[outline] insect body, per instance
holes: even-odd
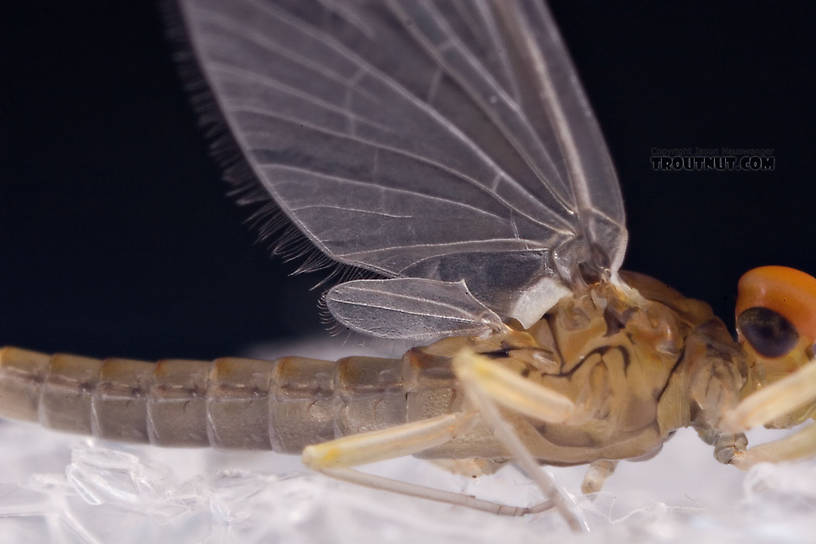
[[[214,361],[166,360],[157,364],[123,359],[98,360],[67,355],[52,356],[6,347],[2,356],[4,416],[41,422],[56,430],[89,433],[108,439],[148,442],[164,446],[205,446],[262,449],[294,454],[313,443],[461,411],[465,403],[452,366],[453,357],[464,348],[481,354],[509,371],[571,399],[581,409],[561,423],[534,426],[542,440],[535,448],[536,457],[550,464],[588,463],[598,458],[622,459],[652,454],[675,427],[692,423],[688,410],[660,404],[676,396],[674,379],[700,363],[684,360],[683,347],[692,334],[711,347],[699,354],[691,349],[689,358],[711,357],[712,350],[733,366],[733,379],[721,387],[731,401],[745,380],[746,366],[738,351],[728,344],[725,329],[702,304],[689,301],[694,313],[679,314],[658,302],[648,302],[644,309],[628,305],[611,285],[597,284],[561,302],[554,310],[528,330],[512,330],[482,338],[455,337],[408,351],[402,359],[351,357],[336,362],[290,357],[272,362],[228,357]],[[422,456],[451,458],[504,457],[503,448],[482,428],[483,436],[474,442],[470,436],[424,452]],[[660,414],[671,412],[681,419],[659,422]]]
[[[360,448],[352,443],[340,462],[325,453],[327,446],[402,427],[464,414],[470,409],[467,394],[468,350],[501,373],[520,378],[565,401],[558,408],[545,401],[542,412],[530,412],[497,394],[497,399],[510,408],[502,415],[537,462],[554,465],[591,464],[604,472],[589,470],[583,491],[597,491],[618,460],[651,458],[678,427],[692,426],[715,447],[718,460],[744,467],[761,460],[811,455],[814,443],[762,447],[747,453],[745,436],[723,425],[730,415],[737,425],[753,424],[752,393],[780,373],[795,381],[784,399],[776,390],[759,413],[762,421],[786,428],[813,416],[816,406],[812,398],[811,337],[798,340],[799,332],[778,322],[785,317],[757,303],[754,284],[746,286],[749,308],[740,314],[740,332],[749,342],[734,343],[724,325],[704,303],[686,298],[657,281],[638,274],[624,273],[624,279],[644,297],[635,302],[610,283],[596,283],[563,299],[542,319],[527,330],[510,328],[486,337],[451,337],[422,348],[411,349],[400,359],[350,357],[336,362],[292,357],[269,361],[225,357],[216,361],[166,360],[157,364],[123,359],[98,360],[68,355],[51,356],[9,347],[0,352],[0,415],[38,422],[57,430],[86,433],[109,439],[149,442],[155,445],[266,449],[287,453],[311,452],[306,460],[318,468],[367,462],[408,451],[429,459],[489,461],[493,470],[513,457],[485,420],[458,432],[441,433],[442,440],[405,446],[396,435],[392,447]],[[807,289],[796,300],[816,294],[816,278],[802,277]],[[742,283],[761,281],[770,271],[757,268]],[[482,387],[501,382],[502,376],[481,378]],[[753,354],[759,350],[777,355],[769,360]],[[789,350],[778,354],[774,342],[782,342]],[[778,295],[760,288],[762,299]]]
[[[688,299],[654,279],[620,271],[627,240],[622,198],[603,140],[546,7],[533,1],[461,2],[289,2],[185,0],[179,4],[184,29],[211,97],[206,114],[226,124],[240,158],[227,171],[242,202],[261,205],[257,218],[274,215],[261,229],[266,237],[291,224],[276,252],[297,256],[305,243],[319,250],[299,270],[318,270],[335,262],[379,277],[342,282],[325,293],[326,307],[340,324],[367,335],[413,340],[417,346],[400,359],[354,357],[332,362],[292,357],[270,362],[245,359],[142,361],[45,355],[9,347],[0,352],[0,411],[7,417],[39,421],[52,428],[162,445],[256,448],[303,454],[305,464],[336,477],[371,486],[511,515],[556,507],[573,528],[581,528],[580,515],[538,465],[590,464],[583,491],[597,491],[619,460],[653,456],[676,428],[694,426],[723,462],[745,467],[760,461],[810,456],[816,448],[813,425],[782,441],[749,450],[742,431],[756,425],[791,426],[813,416],[816,367],[813,356],[816,279],[788,269],[764,267],[745,274],[737,307],[738,343],[704,303]],[[549,500],[534,508],[513,507],[367,475],[351,467],[408,454],[462,463],[486,472],[512,460],[543,489]]]

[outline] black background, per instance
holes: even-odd
[[[99,356],[119,355],[152,359],[173,356],[208,358],[233,353],[254,342],[290,338],[320,330],[313,294],[307,290],[319,277],[286,277],[294,267],[271,259],[242,223],[247,213],[230,203],[178,78],[156,5],[149,2],[95,2],[14,8],[6,13],[7,39],[4,85],[10,92],[2,107],[3,172],[0,181],[0,343]],[[815,120],[813,105],[813,12],[802,3],[641,5],[615,6],[566,1],[552,6],[617,164],[627,208],[630,244],[625,267],[655,275],[688,295],[707,300],[730,325],[737,279],[746,269],[763,264],[785,264],[816,273],[812,148]],[[774,147],[777,167],[773,173],[663,173],[650,170],[651,147]]]

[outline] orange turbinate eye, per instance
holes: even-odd
[[[765,266],[751,270],[743,275],[739,282],[736,312],[738,330],[759,354],[771,358],[786,355],[798,342],[801,336],[812,342],[816,337],[816,278],[798,270],[780,266]]]

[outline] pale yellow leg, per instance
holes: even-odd
[[[470,350],[463,350],[453,360],[453,370],[457,377],[464,382],[478,384],[479,389],[500,405],[513,411],[545,422],[560,423],[566,420],[575,410],[575,404],[567,397],[531,381],[495,362]]]
[[[759,390],[745,398],[738,406],[725,415],[720,426],[721,430],[725,432],[737,433],[769,422],[801,407],[808,403],[816,401],[816,360],[812,360],[793,373]]]
[[[429,461],[439,468],[454,474],[475,478],[479,476],[493,474],[508,463],[505,459],[500,460],[480,458],[465,458],[461,459],[433,459]]]
[[[746,470],[754,465],[763,462],[775,462],[796,460],[816,455],[816,424],[809,425],[785,438],[750,448],[746,451],[736,453],[730,462],[742,470]]]
[[[540,512],[551,507],[550,503],[545,503],[531,507],[520,507],[505,505],[480,499],[470,495],[441,490],[383,477],[347,468],[339,468],[337,469],[324,469],[319,471],[333,478],[363,486],[409,496],[467,507],[499,515],[518,516]]]
[[[602,459],[592,462],[589,467],[585,476],[581,488],[583,494],[591,494],[599,492],[602,488],[605,482],[614,472],[619,461]]]
[[[356,434],[318,444],[307,446],[302,452],[302,460],[305,465],[316,470],[344,468],[415,454],[427,449],[446,443],[458,434],[469,429],[475,418],[475,412],[449,414],[397,426],[381,430]]]
[[[476,412],[468,412],[443,415],[382,430],[358,434],[306,447],[303,452],[302,459],[305,465],[330,477],[368,487],[450,504],[459,505],[496,514],[517,516],[541,511],[551,506],[547,504],[527,508],[503,505],[471,496],[403,482],[354,470],[349,467],[417,453],[442,444],[453,439],[470,428],[476,419]]]
[[[489,359],[468,350],[461,350],[453,360],[453,370],[461,382],[469,399],[478,410],[483,420],[491,429],[495,437],[506,447],[520,467],[538,486],[574,531],[588,531],[586,523],[578,512],[572,500],[540,466],[509,423],[505,421],[498,408],[497,404],[533,417],[547,421],[564,421],[572,412],[573,406],[570,400],[555,392],[522,378]]]

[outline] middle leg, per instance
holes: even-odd
[[[608,478],[613,474],[618,464],[616,460],[601,459],[592,462],[588,468],[581,486],[582,493],[587,495],[599,492]]]
[[[469,350],[462,350],[453,359],[453,370],[463,386],[468,398],[497,438],[509,452],[523,471],[535,482],[571,528],[575,531],[587,531],[587,526],[572,500],[540,465],[517,434],[516,430],[503,418],[498,408],[497,403],[516,412],[546,421],[563,421],[571,415],[574,409],[572,401],[556,392],[524,379],[498,364]]]
[[[445,443],[470,429],[477,419],[477,414],[471,411],[443,415],[386,429],[357,434],[305,447],[302,456],[303,463],[310,468],[333,478],[372,488],[445,503],[463,506],[496,514],[516,516],[539,512],[548,509],[551,505],[547,503],[531,507],[510,506],[476,498],[470,495],[447,491],[387,478],[355,470],[351,467],[392,458],[415,454]]]

